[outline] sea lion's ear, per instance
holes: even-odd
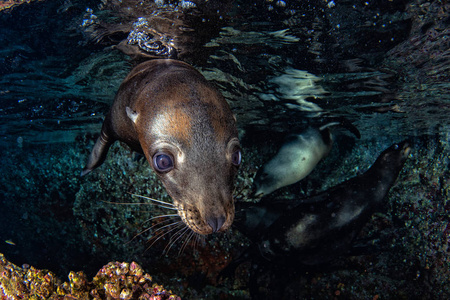
[[[129,107],[126,107],[126,111],[127,115],[133,122],[133,123],[137,123],[136,122],[138,116],[138,113],[134,111]]]

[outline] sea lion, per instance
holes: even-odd
[[[268,283],[269,287],[255,298],[262,299],[270,295],[282,296],[283,290],[289,282],[296,271],[310,271],[315,269],[331,267],[331,262],[344,255],[350,255],[357,236],[364,226],[370,219],[373,213],[383,207],[385,197],[394,183],[406,160],[411,150],[408,141],[393,145],[381,153],[373,165],[364,173],[316,195],[302,199],[298,199],[296,202],[265,198],[258,203],[237,203],[236,220],[233,225],[251,240],[251,245],[235,260],[222,271],[221,276],[230,277],[241,263],[247,260],[252,260],[250,283],[250,289],[253,296],[261,292],[261,285]]]
[[[167,59],[159,59],[144,62],[135,67],[122,82],[113,104],[103,123],[101,133],[94,146],[82,175],[89,173],[104,162],[109,148],[116,140],[124,142],[133,150],[144,154],[147,160],[164,185],[184,223],[196,233],[203,234],[227,230],[232,224],[234,217],[234,203],[232,195],[234,187],[234,179],[241,161],[241,150],[234,116],[224,97],[195,69],[184,62]]]
[[[255,197],[267,195],[278,189],[295,183],[303,179],[312,172],[312,171],[321,160],[328,155],[332,147],[333,141],[333,136],[330,127],[340,125],[346,127],[354,133],[357,138],[360,138],[360,133],[351,123],[341,118],[339,121],[333,121],[319,127],[310,127],[298,134],[289,134],[278,151],[276,155],[259,169],[254,179],[253,188]]]
[[[307,204],[300,204],[294,208],[287,211],[266,230],[258,246],[262,256],[268,259],[282,258],[287,260],[291,258],[297,260],[303,264],[310,265],[328,262],[348,251],[355,238],[374,212],[378,211],[382,206],[383,200],[394,183],[410,152],[409,143],[405,141],[394,145],[383,151],[376,161],[366,172],[315,196],[306,199]]]
[[[247,204],[243,211],[238,211],[239,219],[234,225],[256,243],[261,255],[268,260],[285,260],[289,262],[296,261],[306,265],[325,263],[345,253],[350,247],[354,239],[373,214],[382,207],[384,198],[395,181],[411,150],[408,141],[393,145],[381,153],[375,162],[366,172],[314,196],[298,200],[297,203],[288,205],[284,210],[277,209],[273,211],[272,206],[280,206],[275,199],[273,204],[268,200],[261,203]],[[262,215],[267,221],[261,222]]]

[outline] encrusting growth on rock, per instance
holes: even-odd
[[[101,268],[91,282],[87,280],[86,276],[82,271],[78,272],[71,271],[68,277],[70,282],[63,282],[51,272],[46,270],[40,270],[30,266],[19,267],[7,261],[3,254],[0,253],[0,295],[1,299],[144,299],[179,300],[181,298],[152,281],[152,277],[143,270],[139,265],[134,262],[130,263],[111,262]]]

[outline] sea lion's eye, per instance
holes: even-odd
[[[235,166],[239,166],[241,163],[242,158],[241,153],[242,152],[238,149],[239,150],[235,150],[231,157],[231,161]]]
[[[156,153],[153,157],[153,165],[155,169],[156,170],[160,172],[167,172],[173,169],[174,165],[172,156],[168,154],[164,153]]]

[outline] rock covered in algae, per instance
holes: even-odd
[[[37,269],[31,266],[27,266],[19,267],[6,260],[3,254],[0,253],[0,295],[2,299],[119,299],[156,299],[161,300],[165,299],[176,300],[181,298],[173,294],[171,291],[165,290],[163,286],[153,282],[152,277],[143,270],[139,265],[134,262],[130,263],[111,262],[101,268],[91,282],[87,280],[86,276],[82,271],[69,273],[69,282],[63,282],[50,271]]]

